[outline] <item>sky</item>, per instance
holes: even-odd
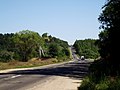
[[[104,5],[106,0],[0,0],[0,33],[15,33],[24,30],[31,30],[37,32],[41,35],[44,33],[48,33],[48,34],[61,39],[65,41],[68,41],[69,44],[73,44],[76,40],[87,39],[89,38],[94,39],[98,39],[98,34],[100,33],[99,26],[101,25],[98,20],[98,18],[102,10],[102,6]]]

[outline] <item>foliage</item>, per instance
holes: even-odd
[[[85,90],[84,88],[88,87],[88,85],[90,89],[88,90],[120,90],[120,76],[119,78],[120,72],[120,63],[118,57],[119,59],[119,53],[115,53],[120,49],[119,39],[119,37],[120,31],[119,33],[120,27],[120,8],[120,0],[107,0],[107,3],[104,5],[103,10],[100,16],[99,15],[99,20],[101,24],[102,24],[100,28],[104,29],[103,30],[99,35],[99,40],[96,42],[98,45],[101,58],[102,56],[101,60],[96,61],[91,65],[89,71],[90,69],[89,75],[87,77],[88,80],[84,79],[82,84],[79,90]],[[92,85],[89,85],[90,84]]]
[[[46,56],[56,58],[62,58],[60,57],[69,58],[70,56],[70,52],[68,48],[69,47],[68,42],[58,39],[60,38],[52,37],[50,34],[49,37],[47,33],[44,33],[42,36],[44,37],[45,43],[45,50],[46,54],[45,52]]]
[[[96,41],[97,46],[98,45],[100,56],[103,58],[107,58],[108,57],[110,53],[109,54],[110,49],[110,45],[109,47],[110,42],[108,38],[108,34],[107,30],[103,30],[105,31],[101,31],[101,33],[99,35],[99,40]]]
[[[44,42],[40,35],[38,33],[31,31],[27,30],[23,31],[25,30],[21,31],[17,33],[14,35],[13,40],[15,45],[15,49],[16,49],[15,53],[19,54],[19,56],[20,60],[25,61],[30,60],[28,59],[35,57],[39,57],[37,56],[38,54],[36,53],[39,53],[39,46],[43,46]]]
[[[2,35],[4,34],[0,34],[0,50],[4,50],[4,49],[9,51],[14,47],[12,37],[15,35],[13,33],[9,34],[8,33],[6,34]]]
[[[14,34],[13,33],[9,34],[8,33],[6,34],[2,35],[4,34],[0,34],[0,61],[7,62],[13,59],[14,53],[12,50],[13,48],[14,47],[12,38]]]
[[[61,50],[60,49],[59,45],[55,43],[51,43],[53,44],[50,44],[49,49],[49,54],[50,56],[55,58],[55,57],[59,56]]]
[[[10,62],[8,61],[13,60],[13,58],[14,52],[9,51],[5,50],[4,50],[0,52],[0,61],[5,62]]]
[[[106,5],[103,8],[103,10],[100,16],[99,15],[99,20],[102,25],[101,24],[101,28],[105,31],[102,31],[99,35],[100,39],[99,40],[99,46],[101,57],[106,58],[108,58],[108,56],[113,63],[115,59],[116,61],[114,62],[117,62],[116,65],[118,62],[118,59],[119,53],[115,53],[116,51],[120,49],[119,38],[120,31],[119,33],[120,27],[120,8],[119,10],[120,6],[120,0],[107,0],[107,1]]]
[[[35,32],[28,30],[24,30],[17,32],[14,34],[13,33],[9,34],[8,33],[6,34],[0,34],[0,61],[3,62],[8,62],[12,60],[17,60],[26,62],[27,61],[31,59],[32,58],[41,58],[45,57],[43,58],[50,57],[58,58],[65,57],[62,59],[67,58],[71,57],[70,56],[70,52],[69,54],[70,51],[68,49],[68,43],[65,41],[59,39],[59,38],[54,37],[50,36],[52,35],[48,36],[48,33],[44,33],[42,36],[42,37],[36,32]]]
[[[89,72],[88,76],[87,76],[84,78],[82,83],[80,87],[79,86],[79,90],[120,90],[120,77],[118,76],[111,76],[111,70],[114,69],[107,64],[109,63],[104,60],[98,60],[96,61],[92,64],[90,65]]]
[[[118,74],[119,69],[120,65],[119,58],[118,60],[119,56],[119,53],[114,53],[117,52],[119,49],[120,51],[119,37],[120,31],[119,33],[120,27],[120,8],[119,10],[120,6],[120,0],[107,0],[107,3],[104,5],[103,10],[101,14],[98,19],[102,25],[101,24],[101,28],[104,30],[99,34],[99,41],[98,39],[97,43],[99,47],[99,51],[102,58],[105,58],[102,60],[107,60],[109,65],[114,69],[111,69],[112,74]]]
[[[95,44],[95,41],[97,40],[91,39],[86,39],[84,40],[76,40],[73,46],[75,47],[76,51],[77,54],[81,56],[85,56],[85,58],[90,58],[94,59],[99,57],[98,48]]]

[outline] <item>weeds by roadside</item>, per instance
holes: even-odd
[[[62,62],[65,60],[59,60],[55,58],[48,58],[44,59],[46,58],[40,59],[34,58],[32,59],[27,62],[22,62],[14,60],[11,61],[6,63],[0,62],[0,70],[10,69],[17,68],[27,68],[41,66],[51,64]]]
[[[86,76],[83,80],[81,85],[78,90],[120,90],[120,77],[119,68],[115,71],[119,73],[115,74],[114,72],[116,72],[113,70],[116,70],[112,67],[111,66],[109,62],[101,60],[97,60],[99,61],[96,61],[92,64],[91,65],[89,69],[89,73],[88,76]]]

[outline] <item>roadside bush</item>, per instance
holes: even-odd
[[[95,78],[97,77],[93,76],[89,76],[91,75],[87,76],[88,77],[84,78],[82,83],[78,90],[120,90],[120,78],[114,78],[114,79],[113,81],[112,77],[105,76],[98,81],[96,83]]]
[[[8,62],[14,59],[13,58],[14,53],[6,50],[2,50],[4,51],[0,51],[0,62]]]
[[[108,89],[109,90],[120,90],[120,77],[118,76],[119,77],[114,78],[116,77],[110,77],[110,83]]]
[[[92,78],[88,77],[85,77],[83,80],[81,86],[77,89],[82,90],[94,90],[95,86],[94,82],[91,81],[93,80],[89,80]]]
[[[80,87],[79,86],[79,90],[120,90],[120,80],[119,73],[114,75],[113,72],[114,68],[112,68],[109,62],[104,60],[98,60],[96,61],[92,64],[90,65],[89,70],[89,75],[84,78],[82,83]]]

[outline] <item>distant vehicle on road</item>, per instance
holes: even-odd
[[[81,60],[85,60],[85,57],[83,56],[80,57]]]

